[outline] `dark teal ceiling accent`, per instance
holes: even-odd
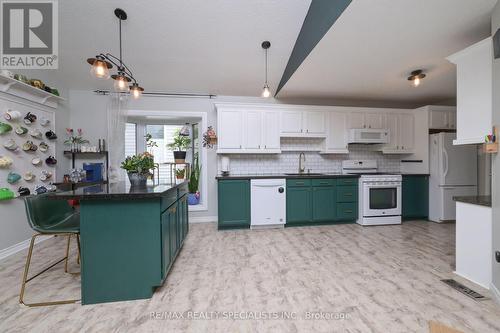
[[[326,33],[350,4],[352,0],[312,0],[311,4],[293,49],[275,95],[276,96],[297,69]]]

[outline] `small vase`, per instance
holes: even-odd
[[[147,182],[147,175],[138,173],[128,173],[129,180],[131,184],[131,186],[136,187],[145,187]]]

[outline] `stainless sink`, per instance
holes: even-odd
[[[321,173],[285,173],[285,175],[290,176],[305,176],[303,177],[312,176],[324,175]]]

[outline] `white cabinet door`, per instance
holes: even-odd
[[[398,115],[393,113],[390,113],[386,115],[385,127],[389,130],[389,134],[390,138],[389,143],[384,148],[391,151],[395,151],[399,149],[399,119]]]
[[[232,110],[222,109],[218,111],[218,150],[229,149],[242,149],[242,141],[243,133],[242,129],[243,123],[243,113],[239,110]]]
[[[261,149],[262,135],[262,110],[249,110],[245,112],[244,125],[243,129],[245,138],[243,148],[249,150],[257,150]]]
[[[348,149],[347,140],[347,114],[343,112],[331,112],[327,115],[328,121],[328,134],[326,140],[326,152],[333,152],[338,151],[340,152],[344,151],[344,152]]]
[[[303,133],[302,121],[303,123],[302,115],[302,111],[281,111],[281,118],[280,122],[281,126],[281,132],[283,135],[298,134]]]
[[[429,116],[430,122],[429,127],[432,129],[446,129],[448,128],[447,117],[447,113],[449,112],[443,111],[432,111],[431,109]]]
[[[265,111],[263,114],[263,139],[264,149],[280,149],[280,127],[279,123],[280,117],[280,113],[277,111]]]
[[[364,118],[364,124],[366,128],[375,129],[383,129],[384,127],[384,114],[380,112],[374,113],[369,112],[371,113],[365,113]]]
[[[353,129],[366,128],[365,122],[364,119],[364,113],[360,112],[350,112],[348,115],[348,127],[349,129]]]
[[[325,113],[321,111],[305,111],[303,116],[305,125],[304,128],[306,133],[311,134],[325,134]]]
[[[401,150],[405,152],[409,152],[413,151],[414,147],[415,137],[415,122],[413,114],[401,114],[397,117],[399,117],[399,145]]]

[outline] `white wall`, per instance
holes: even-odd
[[[26,216],[22,199],[14,199],[16,200],[5,201],[0,203],[0,255],[13,246],[30,238],[34,232],[29,227],[27,223]],[[56,144],[56,157],[58,161],[56,168],[56,172],[59,181],[62,177],[63,173],[68,169],[69,162],[62,154],[64,147],[62,143],[64,139],[64,131],[69,123],[69,117],[68,102],[62,102],[59,108],[55,110],[55,122],[56,124],[55,131],[58,136]],[[49,71],[36,71],[35,74],[28,71],[25,74],[30,78],[38,78],[45,82],[50,86],[57,87],[62,97],[67,97],[67,92],[59,86],[52,79],[52,73]],[[0,98],[4,97],[12,100],[21,102],[30,105],[37,105],[25,100],[17,98],[8,94],[0,93]],[[6,187],[13,188],[9,186],[3,176],[0,180],[0,187]],[[37,181],[28,187],[32,190]],[[22,106],[23,110],[27,110],[28,106]],[[0,110],[3,119],[3,112],[6,110]],[[16,143],[21,144],[20,139]],[[7,103],[7,102],[0,100],[0,102]]]
[[[500,154],[496,154],[492,156],[493,161],[492,196],[493,220],[493,251],[500,251],[500,171]],[[493,119],[492,123],[498,126],[500,123],[500,94],[497,93],[500,91],[500,59],[495,59],[493,65],[493,91],[495,92],[493,95]],[[498,2],[492,14],[492,34],[495,34],[500,27],[500,2]],[[500,291],[500,264],[493,260],[493,287],[492,290]],[[497,299],[500,303],[500,294],[497,294]]]

